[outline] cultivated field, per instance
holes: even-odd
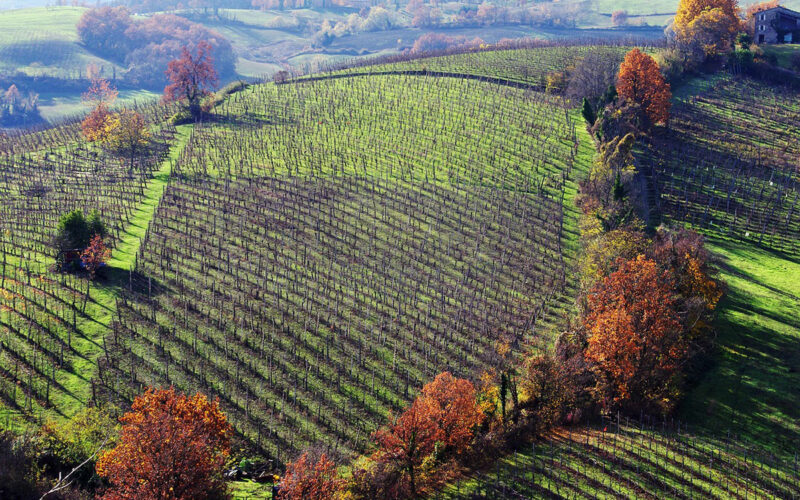
[[[673,422],[667,423],[630,422],[623,418],[618,426],[616,421],[609,421],[599,426],[558,429],[542,441],[529,445],[496,463],[493,469],[475,478],[452,486],[433,498],[466,499],[481,498],[549,498],[680,499],[697,498],[722,499],[743,499],[796,498],[800,493],[800,472],[797,462],[779,460],[759,449],[750,446],[731,433],[711,437],[697,433],[684,425]]]
[[[564,311],[572,307],[570,263],[575,251],[575,180],[589,167],[594,145],[562,98],[540,93],[545,76],[590,53],[620,55],[623,47],[553,47],[472,53],[359,67],[280,84],[261,84],[233,94],[214,109],[215,119],[192,126],[155,125],[156,149],[130,173],[124,163],[82,143],[78,125],[0,136],[0,250],[0,425],[14,428],[47,416],[66,417],[93,401],[125,404],[146,385],[167,385],[217,396],[240,438],[251,448],[283,462],[299,449],[322,444],[348,457],[364,450],[370,433],[413,398],[421,385],[443,370],[472,378],[515,357],[523,344],[550,347]],[[637,148],[637,168],[649,181],[651,216],[704,231],[722,258],[721,271],[730,288],[719,318],[719,348],[712,366],[680,410],[693,429],[625,422],[561,431],[501,462],[497,469],[454,487],[450,496],[749,498],[791,497],[799,494],[793,453],[800,444],[796,413],[800,375],[796,310],[800,219],[798,197],[797,94],[742,79],[720,77],[695,81],[679,90],[670,127]],[[100,210],[109,221],[114,251],[105,280],[91,285],[83,278],[54,272],[51,239],[59,216],[75,208]],[[152,107],[149,118],[159,125],[170,111]],[[717,437],[702,437],[701,424]]]
[[[119,248],[129,239],[130,226],[137,220],[150,192],[150,180],[160,169],[176,130],[168,126],[158,127],[155,132],[152,154],[138,162],[131,172],[127,162],[105,155],[76,141],[76,126],[16,136],[3,141],[4,156],[0,158],[0,233],[2,240],[2,267],[0,271],[0,373],[0,418],[5,426],[13,426],[27,419],[54,415],[69,416],[93,398],[91,379],[98,354],[113,311],[113,294],[109,288],[91,287],[84,278],[52,271],[56,254],[51,242],[59,216],[78,207],[88,213],[95,208],[102,213],[110,229],[110,240]],[[110,286],[121,272],[133,263],[110,269]]]
[[[485,50],[432,57],[412,58],[405,56],[386,57],[386,64],[379,60],[360,63],[351,61],[349,67],[343,69],[331,68],[330,75],[338,75],[398,73],[430,73],[447,75],[455,77],[473,77],[498,80],[502,83],[516,84],[544,90],[546,86],[546,78],[549,73],[563,71],[581,58],[590,54],[599,57],[622,58],[629,48],[620,46],[588,46],[559,46],[505,50]],[[309,78],[320,78],[316,73]]]
[[[694,227],[708,235],[711,247],[721,257],[720,271],[729,288],[718,322],[720,348],[715,365],[684,405],[685,416],[719,432],[730,428],[776,453],[791,456],[800,447],[800,424],[797,419],[800,396],[795,388],[800,387],[800,326],[796,312],[800,291],[797,281],[800,259],[800,133],[794,125],[800,120],[799,92],[767,86],[752,79],[723,77],[694,81],[681,91],[668,133],[655,139],[650,150],[643,151],[640,164],[644,172],[651,168],[653,184],[660,197],[658,205],[665,221]]]
[[[558,101],[534,92],[459,79],[382,76],[263,86],[236,95],[217,112],[236,121],[198,128],[181,159],[137,259],[137,270],[149,289],[123,297],[100,377],[110,393],[129,397],[144,384],[173,383],[185,390],[202,390],[221,397],[235,426],[248,440],[280,459],[292,451],[318,442],[345,453],[362,449],[370,432],[413,396],[417,388],[441,370],[472,376],[499,363],[508,350],[547,331],[549,311],[565,289],[565,261],[562,255],[562,201],[576,146],[574,126]]]

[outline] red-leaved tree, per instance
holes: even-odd
[[[95,278],[97,271],[102,265],[108,261],[111,255],[111,251],[105,244],[101,236],[99,235],[94,235],[90,242],[89,246],[83,250],[80,257],[83,264],[89,273],[91,280]]]
[[[171,83],[164,88],[164,102],[170,102],[179,101],[187,103],[190,113],[195,119],[199,117],[201,112],[201,100],[215,88],[218,82],[218,78],[211,53],[213,48],[208,41],[202,41],[197,44],[196,54],[194,58],[187,47],[183,47],[181,57],[170,62],[166,71],[166,75]]]
[[[471,382],[453,377],[448,371],[437,376],[435,380],[424,386],[419,396],[391,425],[378,430],[373,436],[378,448],[375,458],[400,470],[407,487],[400,487],[398,491],[409,491],[411,496],[416,496],[423,486],[442,479],[442,472],[453,464],[442,466],[448,457],[455,457],[466,451],[471,443],[475,429],[481,422],[484,416],[477,402],[476,391]],[[422,464],[427,464],[421,474]],[[430,460],[435,452],[435,460]]]
[[[344,484],[344,480],[339,477],[336,465],[323,453],[316,458],[305,452],[296,460],[288,464],[285,475],[281,480],[278,498],[284,500],[327,500],[335,498]]]
[[[149,389],[134,400],[131,410],[120,418],[122,426],[116,447],[102,454],[96,465],[98,475],[107,479],[111,485],[103,496],[103,500],[200,500],[221,498],[225,493],[225,485],[222,475],[223,468],[229,453],[232,430],[216,401],[209,401],[202,393],[191,396],[179,394],[172,389]]]
[[[416,496],[418,481],[418,471],[424,460],[433,453],[436,444],[442,437],[442,433],[437,421],[439,414],[435,405],[429,398],[417,398],[397,419],[394,424],[376,431],[373,437],[379,447],[378,456],[380,460],[392,462],[402,469],[406,474],[411,494]]]

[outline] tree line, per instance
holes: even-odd
[[[179,57],[183,48],[196,49],[200,41],[208,42],[214,51],[217,71],[224,76],[234,74],[236,58],[230,43],[225,37],[185,18],[170,14],[158,14],[142,19],[134,19],[125,7],[102,7],[85,11],[77,26],[80,39],[89,49],[122,65],[127,68],[125,74],[119,76],[128,84],[150,88],[157,88],[169,83],[164,74],[164,69],[170,61]]]

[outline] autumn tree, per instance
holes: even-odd
[[[323,453],[316,457],[306,451],[296,460],[288,464],[285,475],[280,482],[278,498],[284,500],[327,500],[335,498],[345,482],[339,477],[336,465]]]
[[[213,58],[211,54],[212,46],[206,41],[202,41],[197,44],[196,54],[194,58],[187,47],[182,48],[181,57],[170,62],[166,74],[171,83],[164,89],[164,101],[169,102],[186,102],[190,112],[195,119],[199,118],[201,111],[200,105],[202,98],[209,94],[217,84],[218,78],[213,62]]]
[[[450,373],[444,372],[424,386],[420,394],[410,406],[397,418],[393,424],[378,430],[373,436],[378,448],[375,459],[393,465],[403,472],[412,496],[417,494],[421,484],[437,472],[432,454],[436,449],[440,459],[448,456],[457,456],[464,452],[472,441],[474,431],[485,417],[477,401],[475,388],[471,382],[453,377]],[[425,471],[427,475],[420,474],[420,469],[424,462],[430,465]]]
[[[456,378],[448,372],[442,372],[434,380],[423,387],[420,397],[429,400],[435,409],[436,417],[436,423],[441,433],[442,442],[452,453],[457,455],[465,451],[472,440],[475,429],[483,421],[483,416],[476,399],[476,389],[469,380]]]
[[[119,419],[122,425],[116,447],[102,454],[96,466],[98,475],[109,480],[110,486],[103,497],[107,500],[143,500],[150,499],[199,500],[225,497],[225,487],[222,471],[230,450],[231,428],[216,401],[209,401],[202,393],[191,396],[176,393],[174,389],[149,389],[135,399],[130,410]]]
[[[129,161],[129,175],[133,174],[135,159],[147,149],[151,136],[146,122],[142,115],[134,111],[125,109],[113,115],[107,120],[104,143],[108,149],[119,155],[126,157]]]
[[[660,228],[656,233],[648,253],[671,278],[678,307],[679,314],[689,341],[694,342],[704,342],[703,336],[711,327],[712,314],[723,295],[722,285],[715,279],[715,274],[710,263],[710,255],[705,247],[703,237],[696,232],[687,229],[673,230]]]
[[[681,333],[681,326],[676,312],[670,276],[659,269],[654,261],[641,255],[634,259],[621,262],[618,269],[595,286],[589,295],[584,324],[588,340],[585,357],[593,365],[598,378],[597,393],[603,404],[608,407],[638,408],[668,410],[674,404],[673,381],[679,367],[686,354],[687,344]]]
[[[98,270],[111,258],[111,251],[105,244],[101,236],[96,234],[91,240],[88,246],[83,251],[81,254],[81,260],[85,268],[89,273],[91,279],[95,278]]]
[[[539,433],[561,422],[569,409],[574,405],[576,398],[575,393],[576,389],[562,362],[546,355],[538,355],[526,360],[521,379],[521,400],[519,409],[526,425],[533,433]]]
[[[425,459],[433,453],[436,444],[442,437],[442,432],[437,423],[438,412],[435,404],[427,398],[417,398],[395,421],[392,425],[380,429],[374,433],[373,438],[379,447],[378,456],[379,460],[393,463],[405,472],[412,495],[417,493],[419,469]]]
[[[118,95],[117,91],[106,79],[94,78],[90,87],[82,96],[82,100],[91,110],[81,123],[81,127],[84,137],[90,142],[104,142],[108,136],[109,126],[112,115],[111,108]]]
[[[761,2],[750,5],[746,8],[745,13],[745,18],[750,19],[758,13],[774,8],[779,7],[782,1],[778,0],[766,0]]]
[[[626,56],[620,67],[617,82],[617,90],[620,96],[635,103],[641,107],[651,123],[666,123],[669,118],[670,103],[671,95],[670,86],[665,80],[659,69],[658,65],[652,57],[642,52],[638,48],[634,48]]]
[[[674,32],[679,44],[688,47],[695,45],[701,47],[706,56],[712,56],[728,50],[732,47],[735,36],[742,28],[740,17],[740,11],[737,0],[681,0],[671,28]]]

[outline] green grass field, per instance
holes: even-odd
[[[0,11],[0,71],[7,73],[21,72],[30,76],[39,76],[44,75],[65,78],[75,78],[80,74],[85,76],[86,68],[89,64],[96,64],[102,71],[102,75],[111,76],[113,63],[89,53],[78,42],[77,23],[86,8],[80,7],[41,7],[20,10]],[[117,66],[117,71],[123,69]]]

